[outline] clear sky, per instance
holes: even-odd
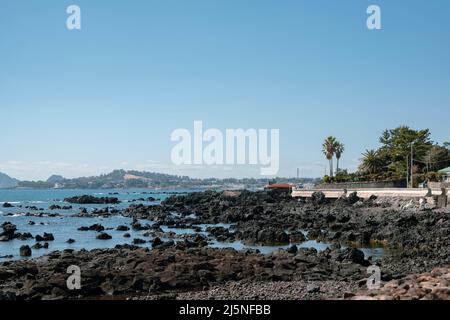
[[[450,139],[450,0],[345,0],[163,0],[153,1],[34,0],[26,1],[0,0],[0,171],[21,179],[45,179],[53,173],[71,177],[107,172],[115,168],[136,169],[189,175],[194,177],[257,176],[259,171],[249,167],[177,167],[171,164],[170,153],[174,143],[170,141],[171,132],[178,128],[192,129],[194,120],[202,120],[206,128],[280,128],[280,176],[295,176],[297,166],[301,176],[322,176],[326,162],[321,152],[321,143],[326,136],[335,135],[345,144],[346,150],[341,160],[341,167],[355,170],[363,150],[377,146],[378,137],[384,129],[404,125],[420,128],[430,128],[433,140],[440,142]],[[382,30],[369,31],[366,26],[366,9],[371,4],[380,5],[382,12]],[[81,30],[66,29],[66,7],[72,4],[81,6]]]

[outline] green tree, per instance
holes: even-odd
[[[420,130],[414,130],[407,126],[401,126],[394,129],[384,131],[379,140],[382,146],[378,151],[380,157],[383,157],[385,161],[389,164],[390,169],[396,171],[397,175],[400,176],[406,172],[407,161],[411,153],[411,146],[412,148],[414,159],[423,159],[428,151],[433,145],[430,139],[430,133],[428,129]],[[426,164],[418,162],[419,168],[423,168]]]
[[[367,150],[363,153],[363,157],[361,160],[360,170],[367,173],[372,174],[378,173],[382,169],[381,164],[381,162],[377,151],[372,149],[373,150]]]
[[[336,174],[340,173],[339,172],[339,161],[345,149],[345,148],[344,144],[338,141],[336,141],[334,148],[335,149],[336,163]]]
[[[330,136],[325,139],[323,144],[322,147],[322,151],[326,157],[326,158],[329,162],[330,170],[330,177],[333,177],[333,157],[335,153],[336,139],[335,137],[331,136]]]

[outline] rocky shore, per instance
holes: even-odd
[[[286,281],[313,281],[317,282],[337,281],[343,283],[355,284],[364,279],[367,262],[362,258],[358,249],[330,249],[320,252],[313,249],[302,249],[295,253],[279,252],[265,255],[251,251],[237,251],[233,249],[191,248],[176,245],[168,248],[150,250],[132,246],[120,246],[115,249],[107,249],[88,251],[58,251],[37,259],[0,263],[0,299],[40,299],[85,298],[97,299],[106,296],[124,298],[172,294],[178,292],[205,290],[214,285],[225,284],[230,281],[252,281],[260,283]],[[69,290],[66,283],[68,277],[67,270],[70,265],[78,266],[81,271],[81,290]]]
[[[350,295],[346,298],[353,300],[428,300],[450,300],[450,268],[437,268],[428,273],[410,275],[404,278],[397,280],[393,280],[387,283],[381,288],[378,290],[367,291],[369,290],[359,290],[356,295]]]
[[[173,196],[163,201],[161,206],[146,206],[142,205],[132,206],[125,210],[124,215],[156,221],[161,224],[178,227],[186,227],[203,223],[227,223],[233,225],[229,228],[212,228],[208,230],[211,235],[221,241],[231,241],[240,240],[250,244],[288,244],[294,242],[301,242],[308,239],[351,246],[383,246],[392,253],[381,262],[384,272],[398,278],[407,274],[426,272],[435,267],[450,265],[450,210],[436,210],[425,207],[419,210],[402,203],[397,199],[392,200],[372,198],[364,201],[354,196],[334,201],[328,201],[319,195],[308,201],[294,199],[287,195],[274,192],[211,192],[197,193],[181,196]],[[181,215],[175,218],[172,212],[177,212]]]
[[[78,216],[106,218],[114,214],[132,218],[131,224],[115,226],[115,230],[124,232],[123,237],[130,237],[128,230],[143,231],[143,238],[134,238],[131,245],[119,245],[112,249],[55,251],[39,259],[0,262],[0,299],[97,299],[107,296],[119,299],[359,299],[367,298],[418,299],[448,299],[448,273],[442,271],[450,266],[450,214],[448,210],[398,200],[375,199],[363,200],[354,195],[334,201],[327,200],[319,193],[309,200],[295,199],[284,193],[274,192],[227,191],[221,192],[206,192],[172,195],[159,204],[132,203],[126,209],[96,208],[89,212],[83,208]],[[251,245],[285,245],[289,248],[263,255],[257,250],[241,250],[212,248],[207,245],[215,241],[230,243],[237,241]],[[366,292],[367,267],[374,264],[380,267],[383,287],[377,291]],[[21,234],[13,223],[3,223],[0,237],[2,241],[34,237],[30,234]],[[68,290],[66,282],[68,277],[67,268],[72,265],[80,267],[82,286],[80,290]],[[366,259],[363,252],[355,247],[383,246],[386,252],[381,260]],[[82,196],[69,199],[75,203],[101,203],[108,205],[117,202],[117,198],[100,198]],[[101,224],[79,227],[78,231],[95,231],[97,239],[107,240],[112,238]],[[321,252],[311,248],[299,248],[293,244],[313,240],[332,244]],[[422,284],[423,275],[433,277],[439,272],[439,280],[433,280],[439,290],[428,291],[430,284]],[[171,232],[163,232],[161,225],[171,229],[192,229],[197,233],[181,235]],[[34,236],[36,241],[52,241],[53,235]],[[20,248],[24,255],[29,255],[28,248]],[[202,232],[200,225],[211,225]]]

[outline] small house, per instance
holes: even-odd
[[[450,183],[450,167],[448,167],[438,171],[438,173],[442,174],[443,176],[442,181],[446,183]]]

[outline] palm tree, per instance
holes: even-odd
[[[378,152],[374,150],[367,150],[361,155],[363,155],[361,167],[361,169],[371,174],[375,173],[379,170],[381,165],[380,160],[378,154]]]
[[[332,178],[333,174],[333,157],[335,153],[336,138],[331,136],[330,136],[325,139],[322,147],[322,151],[326,157],[330,164],[330,175]]]
[[[339,161],[345,149],[345,148],[344,144],[338,141],[337,140],[334,147],[335,151],[335,154],[337,162],[336,167],[336,174],[340,173],[339,172]]]

